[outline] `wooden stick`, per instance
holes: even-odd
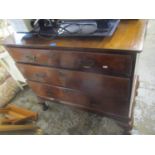
[[[38,119],[37,118],[37,113],[35,112],[30,111],[26,109],[19,107],[15,106],[17,105],[11,104],[6,107],[9,108],[9,110],[16,113],[24,116],[29,116],[27,117],[32,116],[30,118],[34,120]]]
[[[1,124],[8,123],[12,123],[18,121],[16,118],[1,118],[0,121]]]
[[[17,131],[20,130],[18,131],[23,130],[30,130],[37,129],[37,127],[31,124],[26,124],[28,125],[0,125],[0,132],[9,131]]]
[[[38,116],[36,112],[33,112],[29,110],[19,107],[18,107],[15,105],[11,104],[6,107],[1,109],[0,108],[0,113],[3,113],[9,115],[7,116],[12,118],[8,118],[8,121],[6,117],[6,119],[0,119],[0,123],[9,123],[9,122],[13,124],[19,123],[26,120],[30,119],[31,120],[37,120],[37,116]]]

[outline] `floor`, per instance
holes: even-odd
[[[139,59],[138,73],[140,78],[140,85],[138,91],[138,95],[136,99],[136,103],[134,115],[134,124],[133,133],[136,134],[155,134],[155,20],[150,20],[148,25],[148,29],[143,51]]]
[[[64,135],[68,134],[77,135],[97,134],[113,134],[122,134],[123,132],[122,128],[120,128],[114,120],[104,117],[99,116],[95,114],[87,112],[68,106],[58,103],[51,102],[47,102],[50,106],[48,110],[43,112],[42,107],[42,106],[38,104],[38,100],[36,96],[32,91],[31,89],[27,88],[24,91],[20,92],[17,96],[12,102],[12,103],[16,103],[16,105],[24,107],[30,109],[39,113],[39,117],[37,122],[37,126],[41,128],[44,134]]]
[[[38,103],[37,97],[30,88],[26,88],[25,90],[19,93],[13,101],[13,102],[20,106],[22,106],[37,112],[39,113],[39,118],[36,124],[43,130],[43,134],[104,134],[123,134],[123,129],[117,125],[117,124],[114,120],[104,117],[103,117],[77,109],[67,106],[60,104],[56,104],[52,102],[49,103],[50,107],[49,111],[42,111],[42,107],[36,103]],[[139,58],[138,69],[138,73],[140,77],[140,84],[138,90],[138,95],[136,98],[136,104],[134,112],[134,126],[131,134],[155,134],[155,77],[155,20],[150,20],[148,26],[148,30],[143,52],[141,54]]]

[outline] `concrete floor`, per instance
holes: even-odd
[[[50,107],[47,111],[42,111],[42,106],[38,104],[38,100],[36,96],[32,91],[30,88],[26,88],[24,91],[20,92],[17,96],[12,102],[19,106],[21,106],[37,112],[39,113],[39,117],[36,125],[42,129],[44,134],[54,134],[58,135],[58,134],[62,135],[67,134],[77,135],[98,134],[122,134],[123,132],[122,128],[120,128],[114,120],[104,117],[99,116],[95,114],[83,111],[76,108],[75,108],[61,104],[47,101]]]
[[[155,20],[150,20],[148,25],[148,29],[143,51],[140,55],[139,61],[138,72],[140,79],[140,85],[138,91],[138,95],[136,98],[136,104],[134,114],[134,123],[133,134],[155,134]]]
[[[36,124],[43,130],[44,134],[122,134],[123,132],[122,128],[120,128],[114,120],[104,117],[103,117],[90,113],[67,106],[59,104],[56,104],[52,102],[49,102],[50,108],[47,112],[42,111],[42,107],[36,103],[38,102],[36,95],[32,91],[32,90],[28,88],[21,92],[20,92],[14,100],[13,103],[17,103],[16,104],[38,112],[39,114],[39,118]],[[154,99],[155,93],[155,56],[155,20],[150,20],[149,22],[147,35],[144,47],[144,51],[141,53],[139,61],[138,73],[140,77],[140,85],[138,89],[138,95],[136,98],[136,104],[134,112],[134,127],[131,134],[155,134],[155,97]]]

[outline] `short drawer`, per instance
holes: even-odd
[[[108,114],[112,113],[114,115],[118,115],[122,116],[127,117],[128,114],[127,109],[128,106],[126,102],[118,102],[118,100],[110,99],[111,97],[106,98],[103,100],[100,99],[102,98],[97,98],[100,96],[95,97],[88,94],[84,92],[71,89],[62,87],[58,87],[50,85],[38,83],[36,82],[28,81],[29,84],[33,91],[39,96],[44,98],[53,99],[60,101],[67,102],[66,104],[69,104],[77,107],[81,107],[92,110],[95,112],[108,113]],[[102,93],[103,95],[101,96],[105,97],[104,94],[104,93]]]
[[[129,76],[131,75],[132,67],[132,59],[131,55],[111,54],[100,53],[88,52],[60,50],[51,50],[37,49],[19,48],[15,48],[9,47],[8,50],[14,59],[18,62],[25,63],[42,65],[46,66],[50,66],[60,68],[76,70],[91,72],[100,73],[115,74]]]

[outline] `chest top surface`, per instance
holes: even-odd
[[[15,34],[8,37],[3,41],[3,45],[6,46],[20,47],[39,48],[56,48],[85,49],[103,49],[118,50],[125,51],[138,52],[142,51],[145,35],[147,24],[147,20],[121,20],[121,21],[117,29],[113,35],[114,36],[108,37],[102,37],[96,38],[98,37],[92,38],[67,38],[47,39],[41,38],[37,36],[33,37],[29,35],[25,34]]]

